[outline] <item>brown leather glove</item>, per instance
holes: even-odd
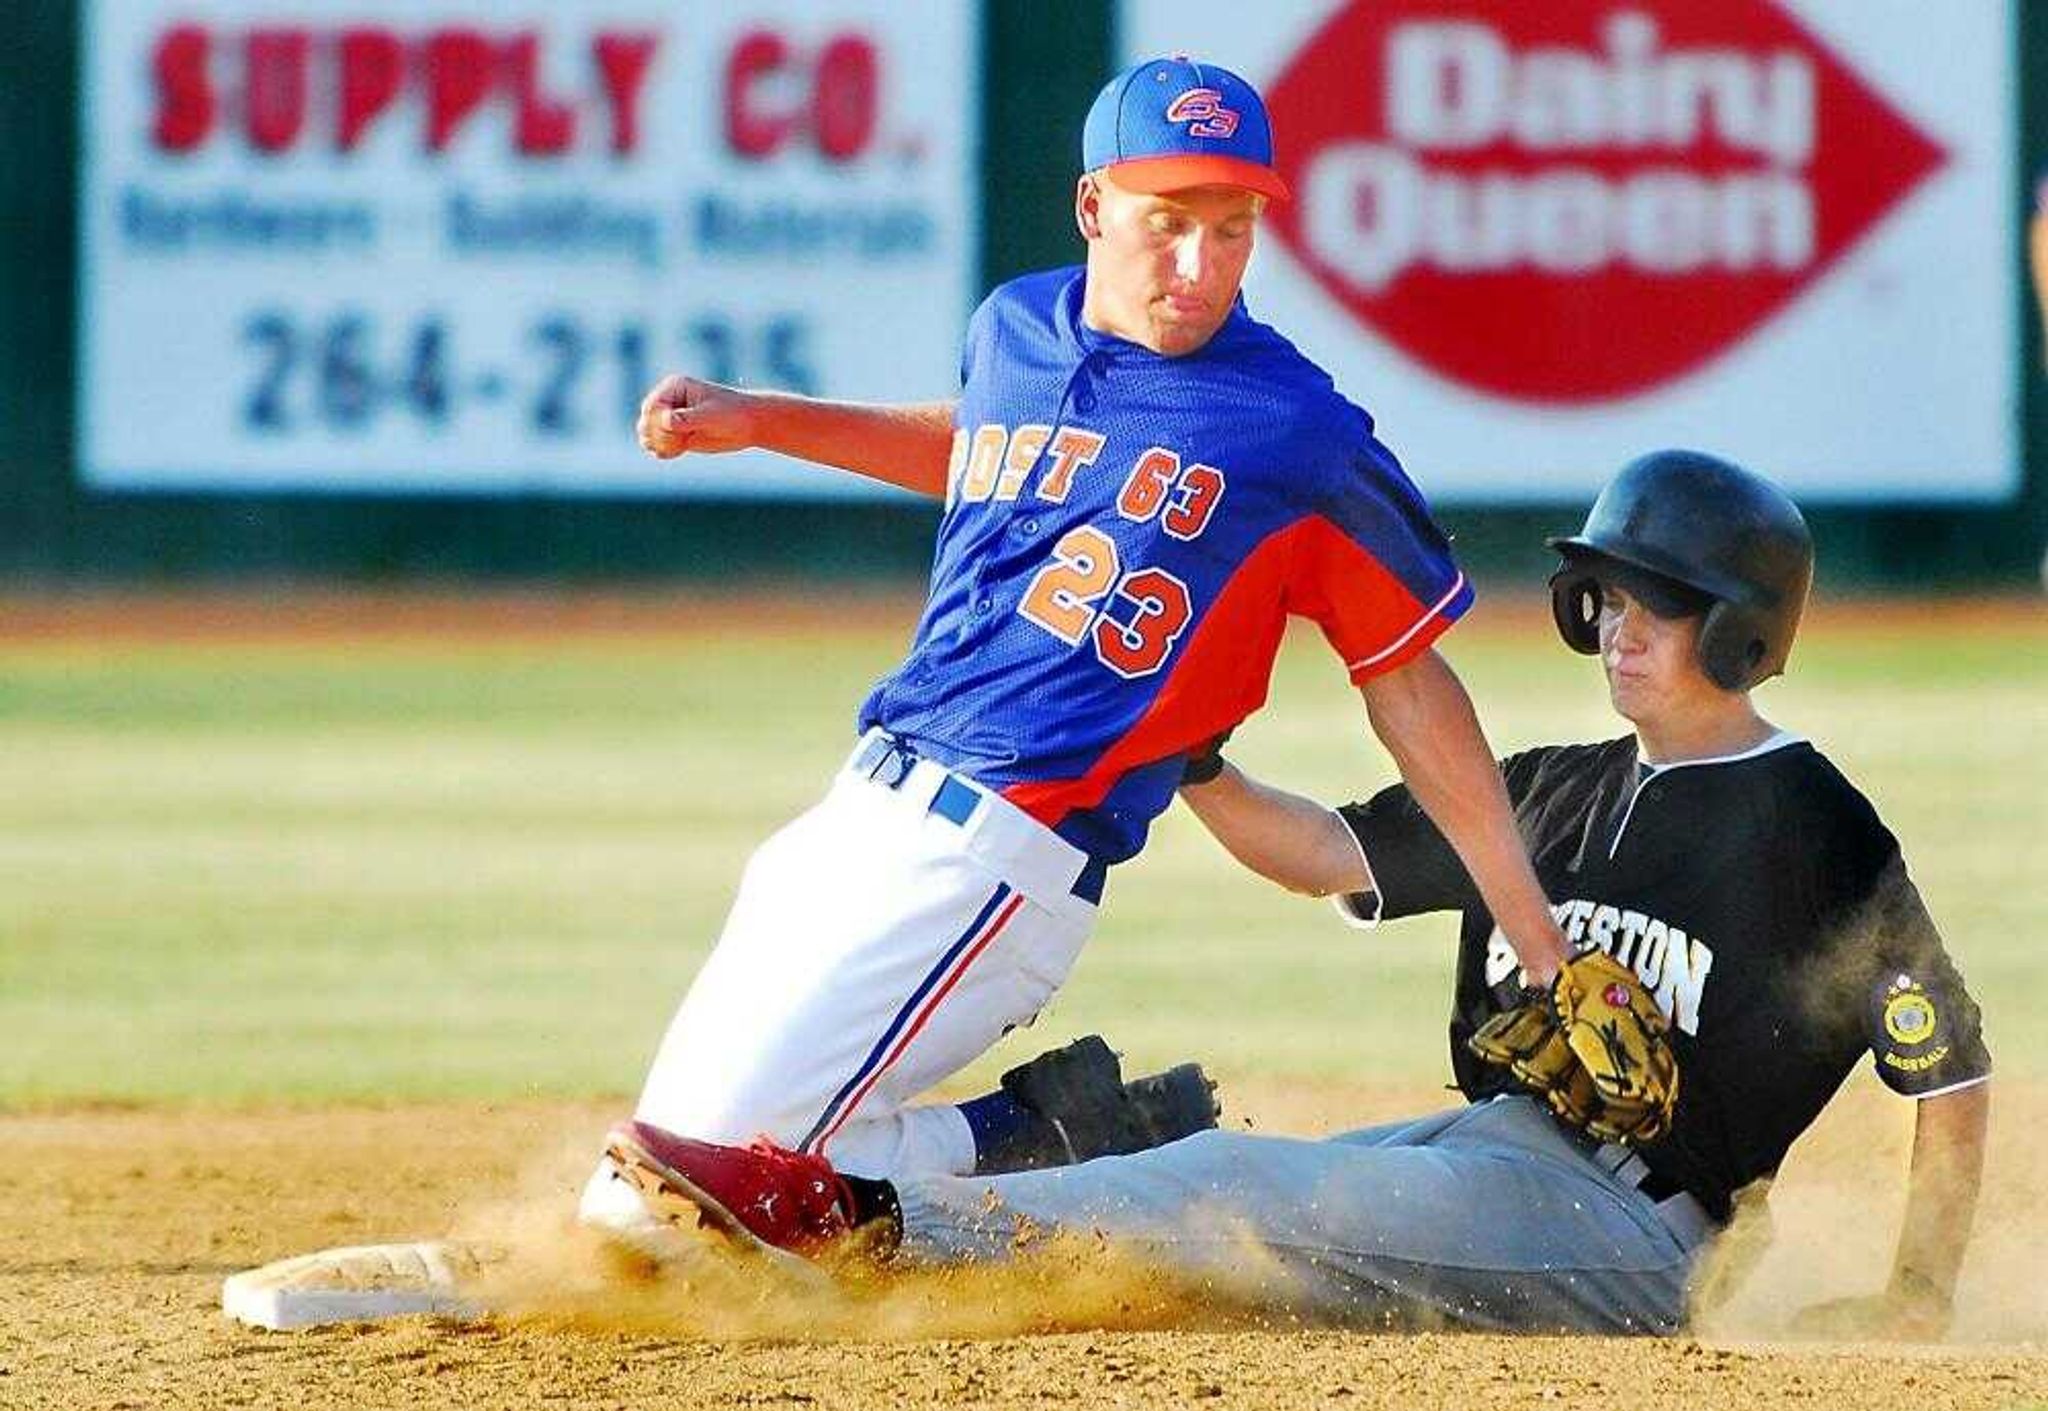
[[[1483,1060],[1508,1068],[1526,1087],[1541,1094],[1561,1119],[1601,1140],[1628,1143],[1649,1141],[1667,1131],[1679,1091],[1679,1072],[1668,1039],[1668,1023],[1638,979],[1603,952],[1588,951],[1564,963],[1549,990],[1531,987],[1517,1006],[1494,1016],[1471,1037],[1467,1047]]]

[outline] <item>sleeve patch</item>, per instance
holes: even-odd
[[[1904,1080],[1909,1087],[1925,1080],[1949,1059],[1954,1049],[1937,998],[1910,974],[1901,972],[1891,976],[1876,999],[1876,1059],[1894,1079]]]
[[[1916,1047],[1924,1044],[1934,1036],[1937,1022],[1937,1013],[1931,1000],[1916,990],[1894,992],[1885,1004],[1883,1019],[1886,1032],[1893,1042],[1903,1047]]]

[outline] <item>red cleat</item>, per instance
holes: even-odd
[[[811,1255],[850,1232],[852,1200],[843,1181],[824,1158],[788,1150],[762,1138],[748,1147],[725,1146],[679,1136],[643,1122],[626,1120],[612,1127],[604,1151],[616,1174],[633,1186],[654,1214],[673,1223],[707,1227],[760,1253]]]

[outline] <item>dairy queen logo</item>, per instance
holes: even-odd
[[[1946,161],[1945,153],[1813,34],[1770,0],[1558,0],[1512,5],[1453,0],[1352,0],[1315,34],[1268,87],[1283,174],[1299,197],[1270,215],[1277,234],[1335,300],[1363,323],[1445,377],[1488,393],[1531,403],[1587,403],[1639,394],[1686,375],[1737,344],[1797,299]]]

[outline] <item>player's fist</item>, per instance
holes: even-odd
[[[740,390],[701,379],[672,375],[659,381],[641,403],[636,429],[637,438],[644,450],[661,459],[671,459],[686,452],[717,453],[743,449],[753,444],[751,398]]]

